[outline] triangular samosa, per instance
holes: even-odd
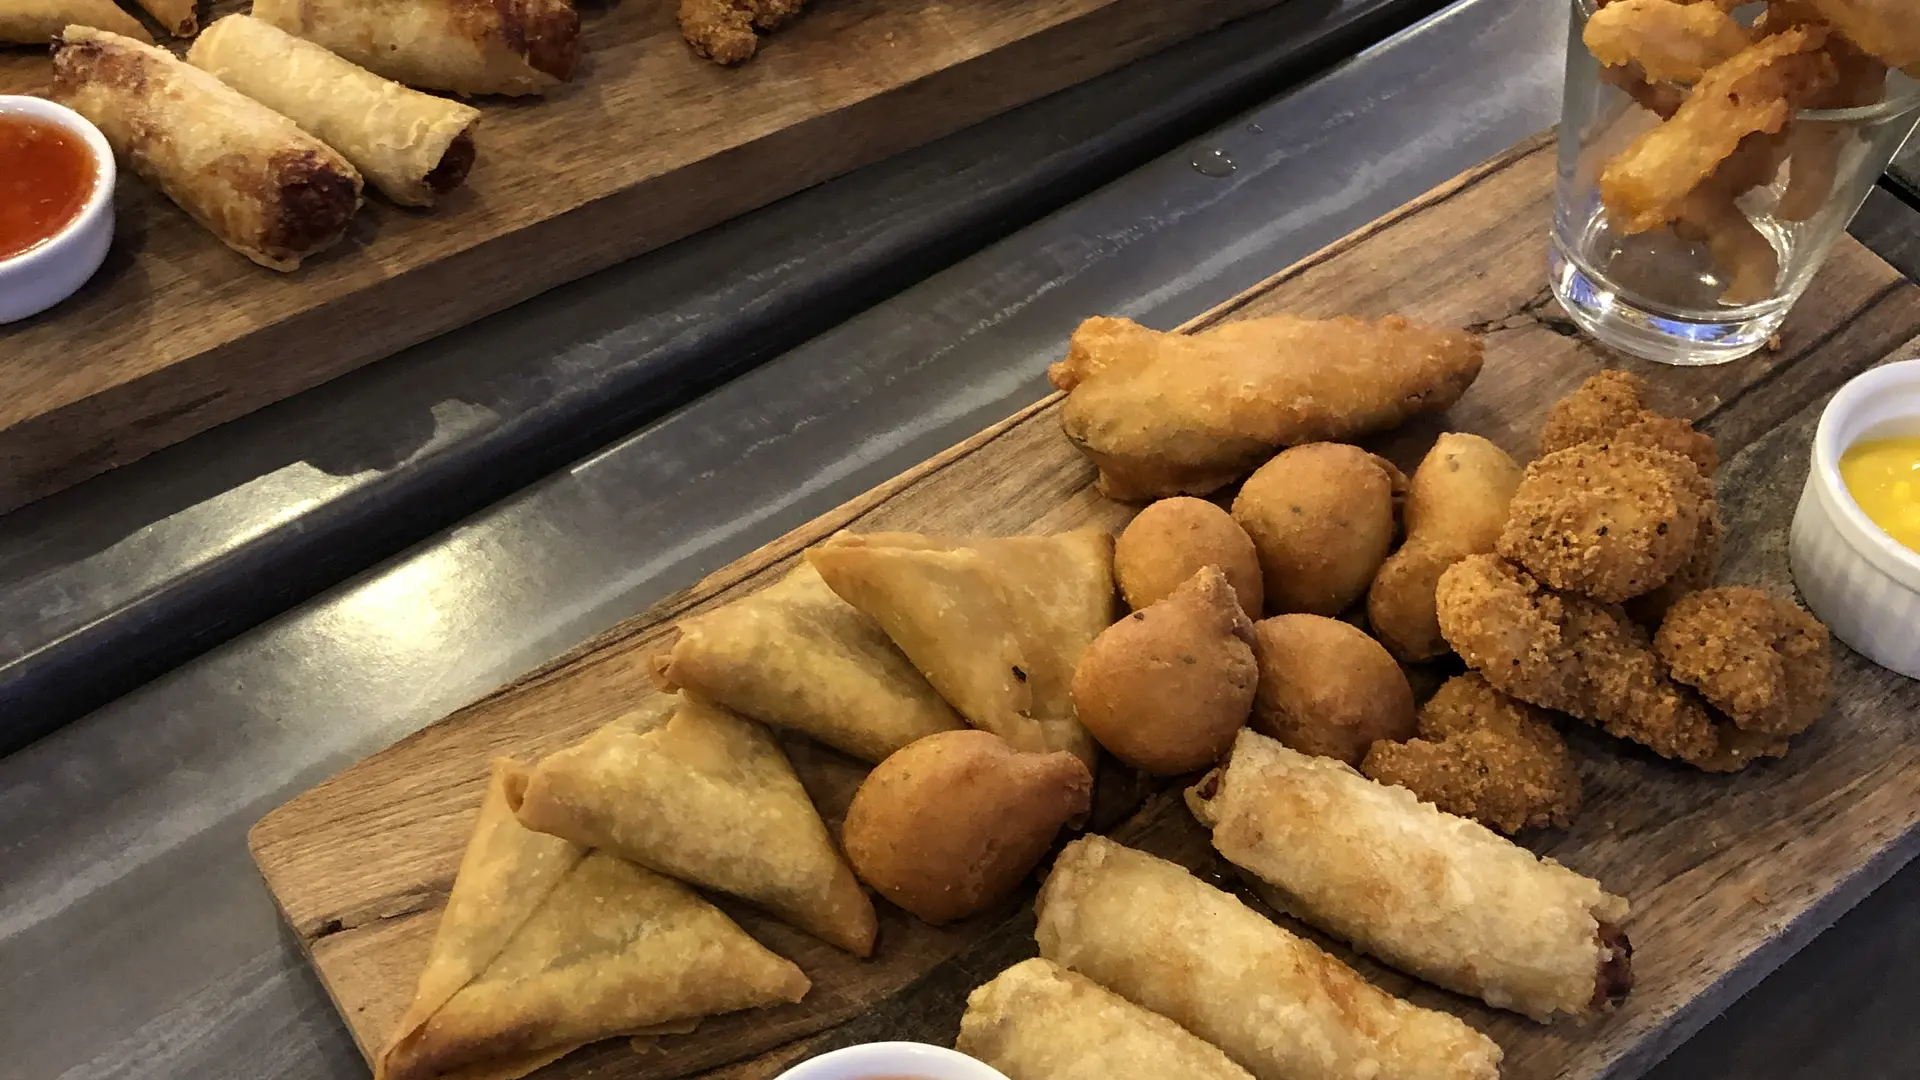
[[[771,726],[798,731],[868,763],[877,763],[905,745],[928,735],[964,727],[960,718],[873,621],[835,594],[811,566],[803,562],[783,579],[761,591],[679,624],[680,637],[671,650],[655,658],[656,672],[668,689],[684,689]]]
[[[998,735],[1022,752],[1070,751],[1093,768],[1096,751],[1091,737],[1075,718],[1069,691],[1074,670],[1087,645],[1113,622],[1112,540],[1103,530],[1088,528],[1062,534],[950,541],[910,533],[838,534],[808,552],[807,557],[834,592],[874,619],[943,696],[973,725]]]
[[[671,711],[631,714],[606,725],[580,743],[551,755],[536,765],[518,814],[524,826],[614,853],[687,882],[739,896],[830,943],[861,956],[870,956],[877,925],[873,906],[833,844],[825,825],[782,751],[768,731],[749,720],[683,693],[675,698]]]
[[[660,1030],[700,1016],[799,1000],[810,987],[795,965],[765,949],[714,907],[677,882],[604,853],[588,853],[571,843],[521,827],[512,814],[527,779],[525,768],[503,760],[496,767],[413,1002],[375,1068],[380,1080],[502,1080],[522,1076],[590,1041],[642,1030]]]

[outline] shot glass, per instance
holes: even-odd
[[[1596,8],[1595,0],[1572,0],[1550,269],[1552,290],[1574,321],[1599,341],[1628,354],[1674,365],[1714,365],[1747,356],[1771,339],[1920,119],[1920,83],[1896,71],[1888,74],[1886,99],[1877,104],[1851,109],[1800,112],[1783,147],[1814,146],[1804,154],[1787,153],[1770,180],[1743,193],[1721,219],[1746,243],[1740,256],[1729,257],[1726,234],[1716,235],[1721,257],[1695,222],[1687,222],[1629,235],[1609,219],[1597,189],[1606,164],[1661,118],[1623,89],[1617,71],[1604,71],[1582,42],[1586,22]],[[1735,12],[1747,22],[1762,8]],[[1803,175],[1794,191],[1795,156]],[[1753,225],[1750,233],[1738,224],[1740,216]]]

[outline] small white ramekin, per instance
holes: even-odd
[[[0,259],[0,325],[35,315],[72,295],[101,267],[114,233],[115,160],[106,139],[94,125],[67,107],[33,96],[0,95],[0,114],[23,115],[57,125],[80,137],[95,161],[95,186],[81,211],[49,240],[17,255]]]
[[[959,1052],[934,1045],[910,1042],[880,1042],[853,1046],[833,1051],[808,1060],[781,1074],[778,1080],[956,1080],[1007,1080],[1002,1073],[975,1059]]]
[[[1920,555],[1898,543],[1867,517],[1844,487],[1838,467],[1841,456],[1852,444],[1865,438],[1920,433],[1920,359],[1876,367],[1850,381],[1828,402],[1814,438],[1810,473],[1792,523],[1789,550],[1793,577],[1810,610],[1842,641],[1877,664],[1910,678],[1920,679]]]

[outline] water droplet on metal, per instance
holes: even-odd
[[[1232,158],[1223,150],[1216,148],[1204,148],[1197,151],[1191,161],[1193,168],[1202,174],[1210,177],[1221,178],[1229,176],[1235,171],[1236,165]]]

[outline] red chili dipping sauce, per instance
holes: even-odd
[[[59,125],[30,116],[0,113],[0,259],[20,254],[48,241],[82,211],[97,181],[95,165],[83,139]]]

